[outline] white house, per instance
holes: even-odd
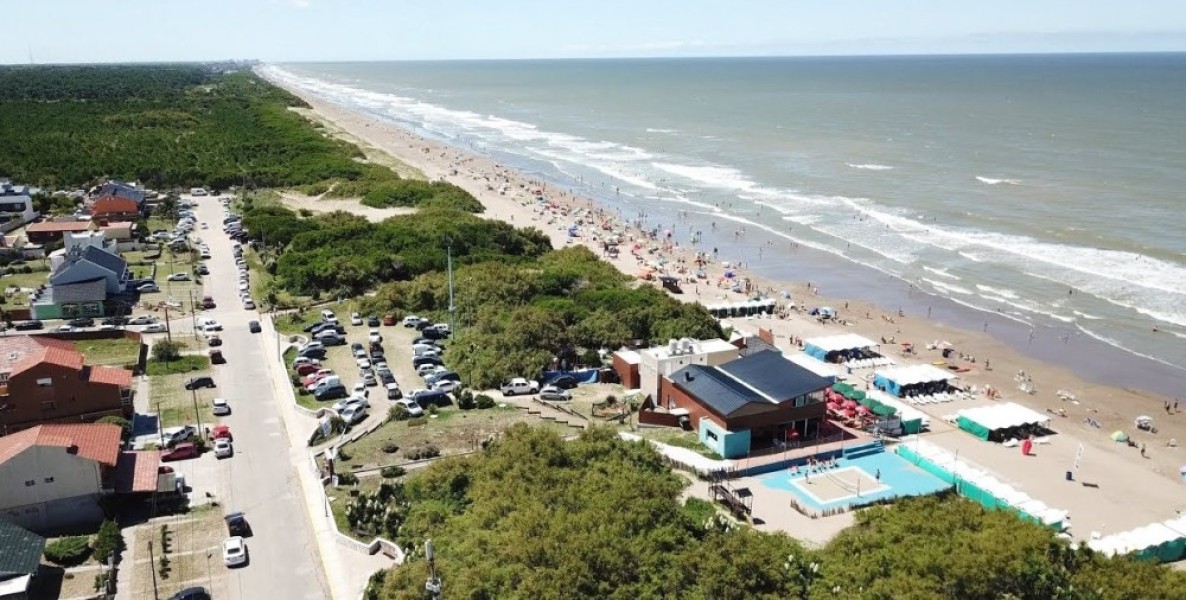
[[[639,388],[647,395],[657,399],[661,377],[668,376],[686,366],[691,365],[717,366],[737,359],[740,355],[739,348],[721,339],[703,340],[694,340],[685,338],[680,340],[671,340],[668,344],[638,351],[639,359]]]
[[[101,520],[104,514],[98,502],[108,471],[115,468],[119,459],[121,430],[119,426],[111,424],[38,425],[0,438],[0,499],[0,517],[33,531],[47,531],[55,528]]]
[[[31,192],[27,186],[14,185],[7,180],[0,180],[0,230],[7,232],[33,220],[39,216],[38,212],[34,210]]]

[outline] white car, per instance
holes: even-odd
[[[560,401],[567,401],[572,399],[571,393],[567,390],[561,388],[557,386],[547,385],[542,388],[539,392],[539,398],[543,400]]]
[[[130,318],[127,324],[132,325],[144,325],[156,323],[157,319],[155,317],[147,315],[140,315]]]
[[[369,391],[365,383],[359,382],[354,385],[352,389],[352,395],[356,396],[360,396],[364,398],[369,397]]]
[[[355,326],[359,326],[363,324],[363,320],[359,312],[353,312],[351,315],[351,324]]]
[[[356,364],[360,370],[364,370],[369,369],[372,367],[370,360],[366,358],[356,358]]]
[[[156,293],[160,291],[158,285],[151,283],[146,283],[137,287],[136,291],[140,293]]]
[[[416,402],[412,400],[404,398],[405,399],[394,400],[393,405],[401,406],[413,417],[418,417],[424,414],[423,408]]]
[[[80,330],[68,324],[63,324],[55,329],[55,331],[60,332],[72,332]]]
[[[379,329],[370,329],[368,336],[368,342],[374,344],[381,343],[383,338]]]
[[[332,405],[332,409],[340,414],[347,409],[353,407],[358,407],[365,408],[369,407],[368,401],[364,398],[352,395],[352,396],[342,399]]]
[[[250,284],[247,282],[240,282],[239,286],[238,288],[240,292],[248,292],[250,288]]]
[[[188,274],[183,272],[177,272],[179,273],[174,273],[168,276],[167,279],[169,281],[173,281],[177,282],[182,281],[189,281],[190,278]]]
[[[446,334],[450,333],[450,325],[446,323],[436,323],[433,327],[438,331]]]
[[[512,396],[518,394],[531,394],[538,393],[540,387],[538,382],[521,378],[514,378],[509,382],[501,386],[500,390],[504,396]]]
[[[431,386],[433,390],[438,390],[443,392],[450,393],[462,387],[462,383],[452,380],[439,380]]]
[[[338,320],[334,312],[328,309],[322,311],[321,315],[323,321],[331,323],[336,323]]]
[[[219,438],[214,441],[214,450],[216,458],[221,458],[230,457],[233,453],[233,447],[231,441],[225,438]]]
[[[429,364],[423,364],[417,370],[417,374],[423,378],[435,372],[442,372],[447,370],[444,366]]]
[[[166,325],[159,323],[151,323],[143,328],[141,331],[143,333],[162,333],[166,332]]]
[[[248,551],[247,546],[243,538],[239,536],[233,536],[224,541],[222,545],[223,558],[225,566],[232,567],[242,565],[246,563],[248,559]]]
[[[355,405],[346,408],[339,413],[340,417],[350,424],[356,423],[362,420],[367,416],[365,408],[360,405]]]
[[[313,349],[325,350],[324,345],[320,342],[316,340],[312,340],[301,346],[300,350],[301,352]]]
[[[223,398],[214,398],[212,402],[213,414],[217,416],[228,415],[232,412],[228,402]]]
[[[409,315],[404,318],[402,322],[403,326],[409,328],[414,327],[424,320],[420,317],[415,315]]]
[[[251,310],[255,310],[256,306],[252,298],[248,297],[248,298],[243,299],[243,303],[244,309]]]

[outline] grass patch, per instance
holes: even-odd
[[[147,374],[151,376],[166,376],[176,374],[184,374],[190,376],[196,376],[198,371],[204,371],[210,366],[209,357],[201,355],[182,355],[179,359],[167,362],[152,360],[147,361]]]
[[[323,403],[319,402],[310,394],[301,395],[297,386],[293,386],[293,393],[299,406],[312,410],[316,410],[324,406],[328,406],[333,403]],[[284,353],[283,358],[290,381],[292,376],[296,375],[295,370],[291,368],[292,361],[297,357],[297,349],[291,348]]]
[[[136,363],[139,356],[140,344],[132,339],[122,338],[110,339],[79,340],[75,343],[76,349],[84,355],[85,362],[89,364],[110,365],[130,365]]]
[[[696,433],[681,430],[669,429],[655,429],[645,428],[635,432],[646,438],[673,446],[691,450],[708,458],[716,460],[723,460],[723,457],[701,444]]]
[[[358,485],[335,488],[332,484],[324,486],[324,491],[330,500],[329,505],[339,532],[366,543],[372,541],[373,536],[361,536],[351,529],[346,514],[347,507],[355,500],[350,494],[350,490],[357,489],[360,494],[372,493],[377,490],[383,479],[378,477],[360,478]]]
[[[682,510],[694,523],[703,524],[707,522],[710,517],[714,516],[717,512],[716,506],[712,503],[699,498],[690,497],[685,500]]]
[[[345,468],[366,468],[400,464],[408,462],[404,455],[405,450],[431,444],[440,449],[442,455],[456,454],[480,448],[481,442],[517,423],[526,423],[555,430],[565,435],[576,431],[566,426],[542,420],[513,407],[463,411],[454,407],[447,407],[439,410],[436,418],[428,418],[424,425],[412,426],[407,422],[387,422],[372,433],[344,447],[350,458],[346,462]],[[400,449],[393,453],[384,452],[383,447],[393,443]]]
[[[48,278],[49,272],[45,270],[39,270],[29,273],[17,273],[0,275],[0,287],[5,289],[9,287],[26,288],[30,288],[35,289],[42,285],[48,284]]]

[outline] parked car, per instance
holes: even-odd
[[[298,356],[321,360],[325,358],[327,353],[324,347],[319,346],[315,347],[303,348],[298,352]]]
[[[250,333],[261,333],[262,329],[259,321],[252,320],[248,322],[249,328]]]
[[[366,399],[359,396],[352,395],[334,403],[331,408],[339,414],[348,408],[355,406],[365,408],[369,406],[369,405]]]
[[[92,318],[78,318],[72,319],[67,323],[73,327],[91,327],[95,325],[95,320]]]
[[[147,325],[156,323],[157,321],[156,317],[148,315],[138,315],[128,319],[127,324],[132,325]]]
[[[543,387],[539,393],[539,398],[543,400],[562,401],[567,401],[572,399],[571,393],[567,390],[551,385]]]
[[[294,369],[300,365],[309,363],[316,364],[320,362],[319,360],[306,357],[299,357],[294,358],[292,362],[292,366]]]
[[[256,304],[252,298],[248,297],[243,299],[243,306],[245,310],[256,310]]]
[[[216,308],[216,304],[211,296],[205,296],[202,301],[202,307],[205,309],[211,309]]]
[[[323,321],[331,323],[337,323],[338,320],[334,312],[331,310],[326,309],[321,312],[321,316]]]
[[[397,400],[402,398],[403,396],[402,392],[396,382],[393,381],[385,384],[386,396],[389,400]]]
[[[439,356],[418,356],[413,358],[413,367],[418,369],[422,366],[427,365],[435,366],[444,364]]]
[[[538,393],[540,388],[538,382],[525,379],[526,378],[513,378],[511,381],[501,386],[500,390],[504,396],[513,396],[519,394],[533,394]]]
[[[208,351],[209,357],[212,364],[225,364],[226,360],[221,350],[222,349],[214,348]]]
[[[219,424],[214,427],[211,433],[211,438],[216,439],[225,438],[233,441],[233,435],[228,425],[224,424]]]
[[[208,346],[215,347],[221,346],[223,343],[222,339],[216,335],[210,337],[207,341]]]
[[[444,391],[429,389],[419,389],[409,393],[408,398],[423,407],[430,405],[445,405],[449,403],[448,395]]]
[[[324,350],[324,346],[321,342],[317,340],[312,341],[308,342],[301,347],[301,351],[304,351],[318,349]]]
[[[367,318],[366,325],[372,328],[379,327],[381,323],[378,317],[374,315],[372,315]]]
[[[351,315],[351,325],[359,326],[363,324],[363,320],[361,316],[358,312],[353,312]]]
[[[423,416],[424,412],[423,408],[415,401],[410,399],[397,399],[393,404],[397,406],[401,406],[413,417],[418,417]]]
[[[416,315],[407,315],[402,321],[403,326],[409,328],[417,327],[416,326],[424,320]]]
[[[195,444],[186,442],[179,444],[169,451],[161,455],[160,460],[165,462],[185,459],[196,458],[200,455],[198,448]]]
[[[327,378],[327,377],[336,375],[336,372],[332,369],[321,367],[311,375],[301,382],[306,386],[314,384],[323,379]]]
[[[189,281],[190,279],[189,274],[182,272],[177,272],[179,273],[174,273],[168,276],[166,280],[173,282]]]
[[[212,401],[213,414],[217,416],[228,415],[232,412],[229,403],[223,398],[219,398],[215,397]]]
[[[156,293],[160,291],[158,286],[153,283],[146,283],[140,285],[136,287],[136,291],[142,294],[149,293]]]
[[[356,364],[358,368],[363,370],[371,368],[371,361],[367,358],[356,358]]]
[[[77,331],[80,329],[68,324],[64,324],[57,327],[54,331],[59,332],[67,332],[65,333]]]
[[[396,321],[394,315],[386,314],[383,318],[382,322],[384,326],[394,326]]]
[[[367,349],[360,343],[356,342],[351,344],[351,350],[352,354],[356,359],[363,358],[367,356]]]
[[[298,375],[303,376],[309,375],[315,373],[322,368],[319,363],[303,363],[295,366],[295,371]]]
[[[100,321],[101,325],[106,325],[121,326],[126,325],[130,322],[128,317],[109,317]]]
[[[448,393],[451,393],[463,386],[460,381],[449,379],[443,379],[437,381],[432,384],[432,389]]]
[[[367,415],[365,408],[358,405],[354,405],[345,409],[339,413],[342,419],[351,425],[364,419]]]
[[[317,401],[325,401],[332,400],[348,396],[347,388],[343,385],[339,385],[324,387],[319,389],[313,393],[314,397]]]
[[[200,587],[192,587],[184,589],[170,597],[168,600],[211,600],[211,595],[207,589]]]
[[[369,370],[366,370],[361,373],[362,382],[367,386],[376,386],[378,383],[377,379],[373,371]]]
[[[221,458],[230,457],[233,453],[233,447],[230,440],[223,438],[221,439],[216,439],[213,446],[216,458]]]
[[[359,396],[365,398],[369,397],[369,391],[365,383],[359,382],[352,387],[351,392],[351,396]]]
[[[392,372],[388,370],[389,371],[377,371],[377,375],[381,383],[385,385],[391,384],[396,382],[395,378]]]
[[[431,373],[425,377],[426,384],[431,387],[440,381],[449,380],[460,382],[460,375],[455,372],[445,369],[447,370],[438,371]]]
[[[244,513],[240,512],[233,512],[224,517],[228,530],[229,536],[250,537],[252,534],[252,530],[250,525],[246,518]]]
[[[421,333],[422,337],[427,338],[431,340],[438,340],[443,339],[448,337],[447,333],[441,331],[431,327],[429,327],[422,330]]]
[[[205,264],[202,264],[197,267],[196,272],[199,275],[209,275],[210,272],[208,268]]]
[[[160,434],[162,444],[166,447],[172,447],[181,442],[192,439],[197,436],[197,428],[191,425],[185,425],[163,429]]]
[[[248,560],[248,553],[247,546],[244,540],[241,536],[232,536],[223,542],[222,549],[224,564],[229,567],[241,566],[246,564]]]
[[[423,378],[427,378],[430,375],[437,372],[444,372],[448,370],[445,367],[440,365],[426,364],[417,368],[417,374]]]
[[[160,323],[151,323],[143,328],[141,331],[143,333],[164,333],[167,329],[165,325]]]
[[[211,376],[200,376],[198,377],[194,377],[186,381],[185,386],[184,386],[187,391],[205,388],[214,388],[217,386]]]
[[[576,378],[570,375],[558,375],[546,381],[546,385],[550,385],[564,389],[571,389],[576,388],[578,384]]]

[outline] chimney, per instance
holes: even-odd
[[[691,371],[689,370],[690,371],[685,371],[684,375],[685,379],[686,382],[690,382],[694,379]]]

